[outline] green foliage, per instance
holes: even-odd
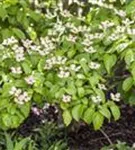
[[[135,19],[134,17],[135,13],[134,9],[135,0],[131,1],[126,0],[108,1],[102,2],[90,0],[87,2],[82,3],[63,1],[63,5],[60,1],[47,0],[49,1],[37,1],[33,2],[21,0],[4,0],[0,2],[0,42],[0,100],[0,128],[5,129],[17,128],[28,116],[30,111],[31,106],[34,102],[38,105],[43,106],[45,101],[52,103],[57,103],[60,107],[65,125],[67,126],[74,120],[78,121],[82,120],[89,124],[93,124],[96,131],[101,128],[105,119],[111,120],[112,115],[115,120],[120,119],[120,109],[117,103],[122,99],[133,102],[129,104],[134,104],[132,89],[134,88],[135,72],[135,53],[134,46],[135,34],[134,23]],[[120,93],[124,94],[120,97]]]
[[[134,150],[134,147],[127,146],[129,145],[125,142],[118,141],[117,144],[113,144],[112,146],[106,146],[101,149],[102,150],[107,150],[111,149],[120,150]]]
[[[53,123],[49,123],[47,122],[44,124],[38,128],[37,128],[33,131],[33,135],[32,136],[34,140],[37,144],[37,148],[43,150],[68,150],[67,140],[66,133],[66,132],[63,125],[61,124],[60,126]]]

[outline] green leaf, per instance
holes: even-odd
[[[12,36],[12,34],[11,30],[7,29],[3,29],[1,32],[3,40]]]
[[[94,76],[89,77],[89,81],[93,89],[94,88],[95,90],[95,86],[99,83],[99,76],[96,75]]]
[[[37,22],[41,19],[41,15],[39,14],[34,11],[30,11],[27,13],[29,13],[31,18]]]
[[[133,64],[132,62],[131,69],[131,73],[133,77],[134,82],[135,80],[135,61]]]
[[[26,74],[30,74],[31,72],[32,71],[30,65],[31,67],[31,63],[28,61],[23,62],[21,64],[23,69]]]
[[[75,95],[76,93],[76,86],[75,88],[74,84],[70,84],[67,89],[65,89],[66,92],[71,95]]]
[[[62,115],[63,117],[64,122],[67,127],[71,122],[72,120],[72,118],[71,114],[69,110],[65,110]]]
[[[110,108],[110,109],[115,120],[116,122],[120,117],[120,110],[118,106],[114,104],[115,105],[111,105]]]
[[[78,94],[80,98],[84,97],[85,93],[85,92],[84,88],[80,87],[78,89]]]
[[[15,35],[20,39],[25,39],[25,35],[21,30],[17,28],[13,28],[12,30]]]
[[[31,106],[29,102],[28,102],[23,105],[19,107],[20,112],[23,114],[24,118],[28,117],[28,116],[30,112]]]
[[[134,55],[133,50],[128,50],[125,55],[125,61],[127,65],[130,65],[134,60]]]
[[[15,146],[14,150],[23,150],[21,149],[26,148],[26,144],[28,143],[30,139],[29,138],[25,138],[23,139],[19,142],[16,143]]]
[[[27,86],[26,82],[23,80],[16,80],[14,84],[16,87],[21,88],[26,88]]]
[[[5,0],[5,2],[6,4],[15,5],[18,3],[18,0]]]
[[[99,89],[95,89],[95,93],[102,99],[102,102],[105,102],[105,95],[103,91]]]
[[[128,78],[124,80],[122,87],[125,92],[126,90],[126,92],[130,90],[133,84],[133,78],[132,77],[128,77]]]
[[[3,122],[6,127],[11,127],[12,123],[11,116],[10,118],[9,114],[3,114],[2,119]]]
[[[83,119],[86,123],[90,124],[92,122],[93,116],[95,112],[95,109],[92,107],[89,108],[88,107],[84,113]]]
[[[110,120],[111,116],[111,114],[109,110],[106,106],[101,106],[99,110],[100,113],[109,120]]]
[[[87,60],[84,58],[83,57],[80,61],[80,64],[83,69],[85,74],[88,74],[89,70],[89,68],[87,64]]]
[[[104,121],[104,119],[103,115],[99,112],[95,112],[94,116],[93,117],[93,122],[94,128],[95,130],[99,130],[102,126]]]
[[[111,72],[112,67],[115,65],[115,64],[117,60],[117,59],[116,55],[112,54],[105,54],[103,60],[104,60],[104,64],[106,69],[109,75]]]
[[[130,105],[135,105],[135,93],[131,93],[129,97],[128,101]]]
[[[71,58],[76,54],[76,50],[74,49],[70,49],[67,54],[68,57]],[[69,44],[68,43],[68,45],[69,45]]]
[[[14,150],[14,146],[12,141],[10,135],[5,132],[6,144],[6,149],[9,150]]]
[[[84,109],[84,105],[80,104],[78,105],[76,105],[76,106],[72,108],[72,114],[73,118],[77,121],[79,121],[79,120],[82,116]]]
[[[7,13],[6,9],[1,6],[0,7],[0,18],[2,18],[2,20],[6,18],[7,14]]]
[[[39,72],[42,72],[44,70],[45,60],[44,59],[40,59],[40,60],[37,67]]]
[[[134,14],[135,10],[134,7],[135,9],[135,1],[133,0],[134,1],[130,0],[132,1],[126,6],[126,10],[127,14]]]

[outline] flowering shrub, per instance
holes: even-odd
[[[120,111],[117,105],[121,98],[121,92],[124,100],[126,99],[133,103],[134,96],[133,89],[135,77],[135,63],[134,40],[135,35],[134,22],[135,20],[134,13],[135,0],[131,1],[121,0],[89,0],[86,2],[81,2],[77,0],[71,0],[63,2],[64,3],[53,1],[42,1],[42,3],[30,1],[16,0],[3,0],[0,4],[0,11],[1,29],[0,37],[1,41],[0,48],[0,86],[0,127],[5,129],[18,127],[28,115],[32,104],[35,103],[41,105],[45,104],[43,102],[56,103],[62,110],[64,123],[68,126],[73,119],[77,121],[82,120],[89,124],[93,124],[95,130],[100,129],[106,117],[110,121],[112,115],[116,121],[120,116]]]

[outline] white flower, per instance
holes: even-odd
[[[135,148],[135,143],[133,143],[132,147]]]
[[[23,105],[25,103],[23,101],[19,101],[18,98],[14,98],[14,102],[18,104]]]
[[[81,17],[83,12],[83,10],[80,6],[78,9],[78,16]]]
[[[98,27],[101,29],[106,29],[114,26],[114,23],[109,21],[110,20],[106,20],[106,21],[100,23],[102,24]]]
[[[71,33],[66,39],[68,39],[66,40],[74,43],[75,43],[77,38],[77,37],[72,35]]]
[[[107,90],[107,89],[104,84],[98,84],[98,88],[102,90]]]
[[[3,45],[7,46],[10,45],[16,44],[18,42],[15,38],[15,36],[14,38],[13,36],[9,38],[4,40],[2,44]]]
[[[58,33],[54,30],[53,29],[49,29],[48,31],[48,35],[52,36],[56,36],[57,34]]]
[[[59,74],[58,72],[58,77],[62,78],[66,78],[70,76],[70,72],[62,70],[60,70]]]
[[[19,101],[23,102],[25,98],[26,97],[22,94],[21,93],[18,97],[18,101]]]
[[[27,92],[25,92],[23,93],[24,99],[24,101],[27,102],[30,100],[30,97],[29,97]]]
[[[15,54],[24,54],[24,48],[22,47],[18,47],[20,46],[16,45],[12,48],[15,52]]]
[[[112,100],[118,102],[120,101],[120,97],[121,97],[120,93],[116,93],[116,94],[111,93],[110,95]]]
[[[100,103],[102,100],[100,96],[91,96],[92,101],[95,103]]]
[[[115,32],[115,34],[122,33],[124,33],[126,28],[124,27],[126,26],[117,26]]]
[[[57,13],[56,12],[52,13],[51,13],[49,9],[46,9],[47,12],[45,16],[49,19],[51,19],[57,16]]]
[[[54,66],[51,64],[45,64],[44,68],[45,70],[49,70]]]
[[[129,26],[129,25],[134,23],[133,19],[131,22],[129,18],[127,18],[121,22],[123,23],[123,24],[127,26]]]
[[[120,38],[120,35],[118,35],[114,33],[112,34],[109,36],[108,35],[108,40],[113,41],[114,41]]]
[[[45,103],[44,107],[43,105],[43,110],[45,110],[49,108],[50,106],[50,104],[49,103]]]
[[[118,13],[118,15],[122,16],[120,17],[125,17],[126,16],[126,12],[122,10],[121,9]]]
[[[22,40],[22,42],[24,46],[24,47],[29,48],[30,48],[31,44],[32,46],[32,41],[28,39],[26,40]]]
[[[24,93],[21,93],[17,96],[14,98],[14,101],[19,104],[23,105],[24,103],[29,101],[30,99],[30,97],[29,97],[27,92],[22,92]]]
[[[78,66],[78,68],[75,64],[71,64],[70,67],[70,69],[76,72],[80,70],[81,66]]]
[[[12,96],[13,95],[16,93],[17,89],[17,88],[13,86],[9,92]]]
[[[84,42],[83,40],[82,45],[84,45],[88,47],[92,45],[94,43],[88,39],[84,39]]]
[[[15,57],[17,62],[21,62],[21,61],[25,60],[24,54],[22,53],[18,53],[18,55],[17,53]]]
[[[18,97],[22,92],[22,90],[21,89],[17,89],[15,93],[14,92],[14,96]]]
[[[95,62],[90,62],[89,67],[92,69],[99,69],[100,68],[100,64]]]
[[[71,100],[71,96],[69,95],[63,95],[62,97],[62,101],[66,103],[70,102]]]
[[[73,15],[67,10],[63,10],[59,13],[64,17],[71,17]]]
[[[25,78],[25,80],[29,85],[33,85],[35,82],[35,80],[33,76],[32,75],[30,76]]]
[[[15,74],[21,74],[22,72],[21,67],[18,67],[14,68],[16,67],[11,67],[11,72]]]
[[[91,54],[96,52],[96,48],[95,50],[91,45],[89,48],[86,48],[85,46],[84,51],[90,53]]]
[[[66,28],[70,28],[71,29],[75,27],[73,23],[67,22],[65,25]]]
[[[29,97],[27,92],[25,90],[24,92],[20,89],[19,88],[17,89],[16,87],[12,87],[10,91],[9,92],[10,94],[14,96],[14,101],[17,103],[22,105],[23,104],[26,102],[28,102],[30,99],[30,97]]]
[[[39,116],[40,114],[40,110],[36,107],[32,107],[32,111],[35,115]]]
[[[51,69],[54,65],[58,65],[65,64],[65,63],[67,60],[67,58],[66,57],[58,56],[57,57],[53,57],[46,60],[46,63],[44,69]]]

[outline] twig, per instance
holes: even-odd
[[[101,129],[100,130],[100,131],[108,141],[111,145],[113,144],[111,140],[107,134]]]

